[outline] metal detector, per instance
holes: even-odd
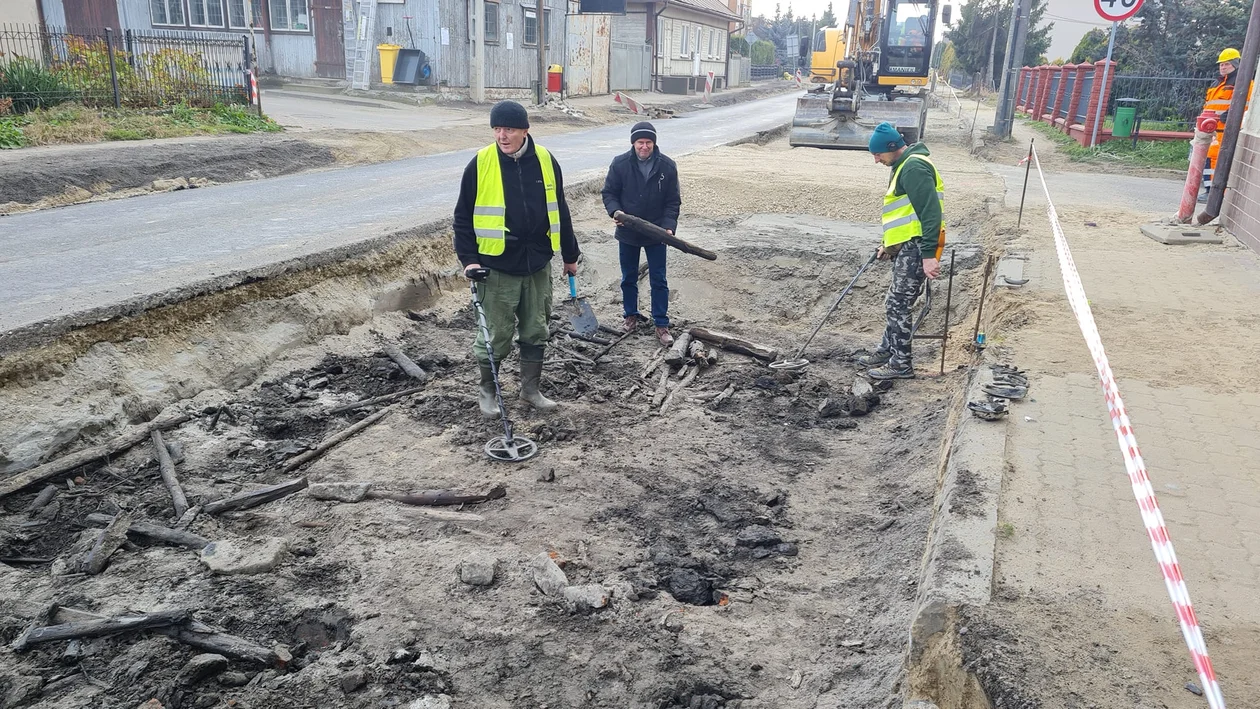
[[[482,303],[477,290],[477,283],[488,275],[489,268],[470,271],[470,290],[480,329],[489,358],[490,366],[495,386],[496,398],[505,435],[494,437],[484,445],[484,450],[487,456],[494,460],[506,462],[521,462],[536,456],[539,446],[532,440],[524,436],[514,435],[511,422],[508,418],[500,387],[498,366],[491,342],[491,338]]]
[[[867,268],[878,258],[878,248],[871,256],[859,269],[855,275],[814,329],[809,336],[795,353],[792,358],[774,362],[768,365],[770,368],[780,371],[801,371],[809,364],[809,360],[802,357],[803,353],[841,302],[850,291]]]

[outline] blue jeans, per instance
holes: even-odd
[[[619,243],[619,252],[622,275],[621,285],[625,315],[629,316],[638,315],[638,286],[639,250],[645,252],[649,270],[649,278],[651,293],[651,312],[655,325],[659,327],[669,327],[668,313],[669,291],[666,275],[666,246],[662,244],[642,246]]]

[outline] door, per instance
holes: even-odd
[[[63,4],[67,27],[72,30],[94,30],[99,31],[109,27],[117,33],[121,30],[116,0],[64,0]]]
[[[343,34],[342,0],[311,0],[311,7],[313,15],[313,28],[316,50],[315,68],[318,77],[338,79],[346,79],[346,58]]]
[[[701,47],[702,31],[700,26],[696,26],[695,31],[694,43],[691,46],[693,59],[693,76],[701,77]]]

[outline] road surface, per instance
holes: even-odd
[[[68,207],[0,218],[0,353],[31,337],[50,336],[66,329],[181,298],[171,294],[213,290],[206,284],[218,281],[223,288],[249,274],[266,273],[280,264],[288,264],[445,218],[451,214],[463,168],[474,154],[473,149],[366,166],[303,174]],[[657,124],[664,152],[679,157],[741,139],[790,122],[797,95],[787,95],[702,111]],[[602,175],[614,154],[628,149],[628,123],[554,136],[545,141],[563,167],[567,184]]]

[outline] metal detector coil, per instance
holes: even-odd
[[[484,449],[487,456],[494,460],[506,462],[522,462],[535,456],[538,451],[538,444],[526,437],[514,435],[503,400],[498,374],[499,370],[492,347],[492,339],[488,327],[483,306],[477,292],[477,282],[484,279],[488,274],[488,269],[476,269],[470,273],[470,289],[479,327],[483,337],[495,386],[495,394],[505,435],[495,437],[485,444]]]
[[[772,369],[779,371],[799,371],[805,369],[809,363],[809,359],[797,357],[793,359],[783,360],[770,363],[768,366]]]

